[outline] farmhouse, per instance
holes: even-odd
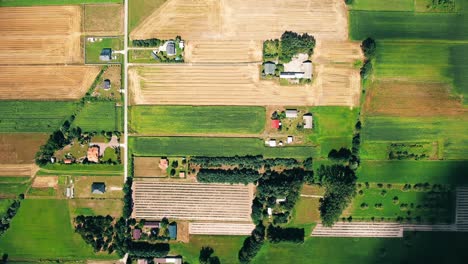
[[[302,66],[304,73],[304,74],[303,78],[307,79],[311,79],[312,78],[312,74],[313,66],[311,61],[309,60],[303,62]]]
[[[267,75],[274,75],[275,73],[276,68],[276,64],[274,62],[268,61],[266,62],[265,62],[263,66],[264,66],[264,73]]]
[[[108,61],[112,60],[112,49],[110,48],[103,48],[100,54],[99,59],[101,61]]]
[[[271,128],[278,129],[280,128],[281,124],[280,120],[274,119],[275,120],[271,120]]]
[[[101,182],[94,182],[93,184],[92,182],[91,189],[91,193],[94,194],[104,194],[105,192],[105,183]]]
[[[313,127],[313,117],[311,113],[306,113],[308,114],[304,114],[303,118],[304,126],[305,129],[312,129]]]
[[[166,52],[168,56],[172,56],[176,55],[176,51],[175,44],[173,41],[168,41],[166,47]]]
[[[163,258],[154,258],[154,264],[161,264],[165,263],[178,264],[182,264],[182,257],[167,257]]]
[[[169,165],[167,164],[169,163],[168,159],[162,159],[164,158],[160,159],[159,164],[159,168],[164,171],[168,168]]]
[[[304,72],[281,72],[280,74],[280,78],[287,79],[297,79],[304,78]]]
[[[91,146],[93,147],[89,147],[87,151],[87,160],[90,162],[98,163],[99,161],[99,146]]]
[[[298,111],[295,109],[288,109],[284,112],[286,113],[286,118],[297,118],[298,116]]]
[[[103,83],[103,89],[105,90],[109,90],[111,87],[111,81],[109,79],[105,79]]]

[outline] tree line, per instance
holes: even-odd
[[[303,164],[297,160],[292,158],[282,158],[266,159],[262,155],[258,155],[236,156],[238,155],[230,157],[215,157],[197,156],[190,158],[189,164],[199,166],[203,168],[214,168],[224,166],[231,166],[241,168],[245,168],[258,170],[264,167],[271,168],[280,166],[289,168],[294,167],[299,167]]]
[[[10,225],[10,223],[16,214],[19,209],[21,204],[20,200],[24,199],[24,195],[22,193],[17,200],[16,198],[9,207],[3,216],[1,216],[0,225],[0,237],[9,229]]]
[[[199,182],[210,183],[232,183],[230,184],[239,183],[248,184],[257,181],[261,175],[256,170],[246,169],[239,169],[230,169],[226,170],[222,169],[200,169],[197,175],[197,179]]]

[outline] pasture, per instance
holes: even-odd
[[[80,127],[83,131],[90,132],[94,131],[98,132],[103,131],[118,131],[122,130],[121,126],[122,114],[123,108],[116,106],[116,103],[111,101],[104,101],[102,102],[86,102],[84,107],[78,114],[72,125],[72,126],[76,127]]]
[[[375,161],[363,160],[357,172],[358,180],[360,182],[389,183],[408,183],[413,184],[417,183],[448,184],[464,184],[468,183],[468,179],[466,176],[466,172],[468,169],[468,161]]]
[[[118,35],[123,34],[123,20],[123,6],[115,4],[107,4],[105,5],[84,5],[84,30],[86,34],[93,35],[102,35],[106,36],[113,35]]]
[[[19,134],[15,133],[16,134],[0,134],[0,164],[24,164],[33,163],[35,155],[39,149],[41,145],[45,143],[49,137],[49,134],[43,133],[23,133]]]
[[[273,148],[265,147],[264,143],[261,139],[253,138],[231,138],[209,137],[129,137],[129,149],[135,156],[227,156],[233,156],[237,155],[241,156],[250,155],[263,155],[266,157],[288,157],[304,159],[308,157],[314,157],[317,153],[317,149],[310,146],[282,147]]]
[[[70,214],[72,218],[73,218],[79,215],[93,216],[96,215],[110,215],[114,217],[121,217],[122,214],[123,202],[121,199],[96,199],[90,198],[92,199],[74,199],[68,200]]]
[[[0,100],[72,100],[81,98],[91,86],[99,72],[99,67],[91,66],[69,65],[65,67],[61,66],[0,66]],[[24,78],[27,74],[28,78]]]
[[[262,107],[250,107],[208,106],[204,107],[182,106],[134,106],[130,108],[130,130],[140,134],[186,134],[235,133],[261,133],[265,125],[265,109]]]
[[[62,102],[54,101],[56,102],[22,101],[3,101],[0,105],[0,130],[3,132],[51,132],[60,128],[64,121],[72,114],[73,114],[77,106],[76,102]]]
[[[0,58],[1,64],[57,64],[61,63],[74,64],[83,62],[83,58],[81,50],[81,41],[80,37],[81,29],[81,6],[49,6],[39,7],[35,7],[6,7],[0,9],[0,40],[2,44],[0,48]],[[19,80],[30,78],[18,78]]]
[[[48,259],[60,259],[64,260],[98,258],[113,258],[113,256],[103,255],[96,255],[90,246],[86,245],[79,235],[75,233],[72,224],[69,213],[68,204],[67,200],[33,200],[25,199],[21,204],[18,214],[14,217],[8,230],[0,240],[0,252],[8,252],[9,260]],[[34,221],[30,218],[34,215]]]
[[[63,5],[84,4],[89,4],[112,3],[122,3],[123,0],[0,0],[0,7],[17,6],[29,6],[52,5]]]

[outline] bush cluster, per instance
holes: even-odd
[[[227,170],[221,169],[200,169],[197,175],[197,179],[199,182],[210,183],[241,183],[246,184],[250,183],[255,182],[259,179],[261,175],[255,170],[247,169],[231,169]]]
[[[303,228],[282,228],[278,226],[276,226],[270,225],[267,230],[267,236],[269,241],[273,243],[286,242],[301,243],[305,242],[304,241],[305,232]]]
[[[15,199],[7,210],[5,214],[1,217],[0,226],[0,236],[4,233],[5,233],[8,228],[10,227],[10,223],[13,218],[16,214],[19,208],[20,208],[20,204],[21,204],[19,199],[16,200]],[[20,199],[24,198],[24,196],[22,195],[20,195]]]

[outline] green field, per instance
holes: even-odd
[[[0,217],[1,217],[6,213],[8,209],[11,205],[13,202],[13,200],[11,199],[0,199]]]
[[[468,161],[362,161],[361,165],[357,173],[359,182],[404,183],[423,183],[427,182],[431,183],[448,184],[464,184],[468,183],[468,177],[465,175],[468,170]]]
[[[129,137],[129,148],[132,153],[137,156],[191,156],[199,155],[208,156],[263,155],[267,157],[282,157],[303,158],[312,157],[317,154],[317,149],[309,146],[285,147],[270,148],[264,146],[264,142],[260,139],[254,138],[225,138],[203,137]]]
[[[265,126],[265,109],[262,107],[209,106],[134,106],[130,108],[130,128],[137,133],[146,134],[159,133],[166,134],[229,133],[250,133],[254,134],[262,132]]]
[[[0,7],[15,6],[25,6],[48,5],[62,5],[83,4],[96,4],[117,3],[121,3],[124,1],[122,0],[0,0]]]
[[[148,50],[144,49],[146,50],[129,50],[128,56],[130,64],[131,63],[158,63],[152,56],[152,50]]]
[[[352,10],[360,10],[381,11],[414,11],[414,0],[354,0],[351,6]]]
[[[194,235],[190,237],[190,244],[186,244],[182,243],[171,244],[171,249],[170,254],[175,255],[179,254],[183,256],[184,260],[190,263],[198,263],[198,259],[201,248],[208,246],[213,248],[214,250],[213,256],[219,257],[221,263],[237,263],[237,254],[243,243],[246,236],[216,236],[198,235]]]
[[[31,196],[56,196],[56,190],[53,188],[50,187],[46,188],[30,188],[28,193],[28,197]]]
[[[76,102],[61,102],[55,101],[51,102],[25,101],[3,101],[0,105],[0,131],[5,132],[51,132],[59,128],[68,117],[73,114],[77,106]]]
[[[85,41],[85,55],[86,53],[85,59],[86,63],[108,63],[109,62],[103,61],[99,61],[99,57],[103,48],[112,48],[112,57],[117,56],[117,59],[112,59],[109,63],[112,63],[120,62],[123,57],[122,54],[116,54],[115,51],[122,49],[123,45],[122,39],[111,37],[113,38],[107,37],[109,38],[102,38],[102,41],[98,41],[94,42]]]
[[[306,239],[305,243],[301,244],[284,243],[274,244],[266,243],[252,263],[257,264],[292,264],[299,263],[330,264],[340,264],[359,263],[363,264],[372,263],[386,264],[403,263],[424,263],[428,264],[451,263],[465,263],[468,253],[464,248],[468,241],[468,237],[465,233],[445,232],[421,232],[417,233],[406,233],[404,238],[320,238],[312,237]],[[237,263],[235,261],[221,263]]]
[[[154,11],[165,2],[167,1],[165,0],[129,0],[129,33],[140,23]]]
[[[118,176],[123,175],[123,165],[94,164],[59,164],[50,164],[43,166],[37,175],[70,175],[93,176]]]
[[[117,107],[115,102],[107,101],[103,102],[87,102],[83,108],[76,117],[73,123],[73,126],[80,127],[84,131],[88,132],[113,131],[118,131],[122,130],[120,127],[122,115],[122,107]]]
[[[0,196],[16,198],[19,194],[24,194],[30,184],[30,180],[25,180],[27,181],[17,182],[7,182],[9,183],[4,182],[0,182]],[[18,177],[21,178],[23,177]]]
[[[393,186],[389,189],[385,184],[383,188],[378,188],[375,186],[369,189],[362,186],[363,195],[357,194],[353,200],[352,209],[345,216],[351,215],[355,221],[371,221],[371,217],[375,217],[376,220],[380,220],[383,217],[385,221],[396,221],[398,217],[406,218],[411,217],[412,223],[417,222],[415,218],[420,217],[421,222],[430,223],[434,222],[439,223],[452,223],[455,213],[455,196],[450,192],[439,192],[437,193],[411,190],[407,191],[402,191],[400,186]],[[368,208],[360,208],[363,203],[367,204]],[[393,197],[398,197],[398,202],[393,202]],[[382,204],[382,207],[378,208],[375,207],[376,204]],[[386,192],[383,197],[382,191]]]
[[[47,259],[52,260],[57,259],[68,260],[100,258],[115,258],[115,256],[103,255],[98,256],[94,254],[92,248],[86,244],[79,235],[74,232],[68,210],[68,202],[65,200],[27,200],[21,201],[21,206],[17,214],[14,218],[9,229],[0,239],[0,252],[8,254],[10,260],[43,259]]]

